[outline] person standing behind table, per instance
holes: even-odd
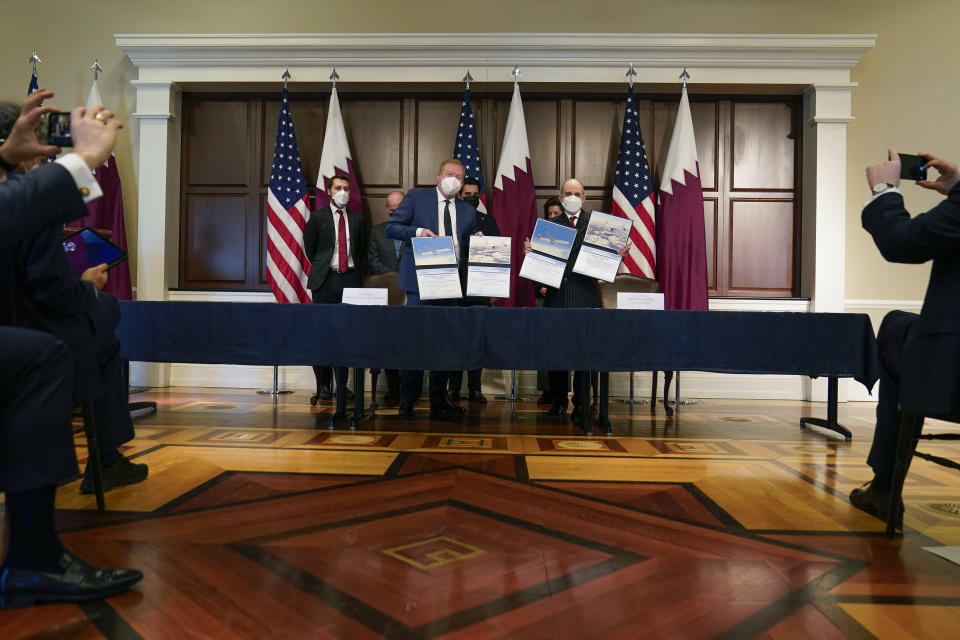
[[[537,405],[553,405],[553,395],[550,385],[548,371],[537,370],[537,388],[542,392],[540,397],[537,401]],[[554,196],[544,202],[542,218],[548,221],[553,221],[562,214],[562,206],[560,200]],[[544,300],[547,292],[547,286],[535,286],[536,305],[541,308],[544,304]]]
[[[563,211],[553,222],[565,226],[575,228],[577,232],[570,252],[560,288],[547,287],[544,306],[550,308],[598,308],[602,307],[596,279],[573,272],[573,266],[576,262],[592,212],[582,210],[584,196],[582,183],[573,177],[563,183],[560,194]],[[590,417],[589,386],[588,371],[577,371],[574,375],[574,384],[572,421],[586,423]],[[548,414],[555,417],[566,413],[569,373],[565,371],[552,371],[548,374],[554,399]],[[629,242],[617,251],[620,256],[625,255],[631,246]],[[528,237],[525,242],[525,252],[531,252],[532,248]]]
[[[479,180],[472,177],[466,177],[458,197],[476,210],[480,231],[485,236],[500,236],[499,228],[493,216],[488,212],[482,212],[477,208],[480,203],[480,189]],[[487,400],[482,393],[482,368],[467,371],[468,381],[468,400],[475,403],[486,404]],[[449,398],[451,402],[459,402],[463,376],[463,371],[451,371],[449,379]],[[466,297],[463,302],[464,306],[490,306],[491,302],[489,298],[471,297]],[[461,280],[465,293],[468,260],[466,256],[461,262]]]
[[[386,235],[386,221],[371,228],[370,233],[368,252],[368,268],[371,275],[397,270],[403,246],[403,241],[390,239]],[[387,391],[382,400],[382,404],[387,407],[392,407],[399,404],[400,371],[396,369],[385,369],[385,375],[387,386]],[[403,191],[396,190],[389,193],[386,198],[385,207],[388,219],[396,209],[404,196]]]
[[[920,315],[894,310],[885,316],[877,335],[880,360],[880,377],[875,431],[867,462],[874,472],[873,479],[851,493],[849,498],[853,506],[887,521],[893,469],[899,432],[901,398],[909,406],[924,406],[934,415],[953,415],[960,406],[960,171],[955,164],[926,153],[918,154],[940,175],[935,181],[920,180],[917,185],[948,196],[934,208],[911,219],[899,190],[901,165],[895,150],[889,150],[889,161],[866,168],[867,181],[874,195],[862,210],[862,225],[872,236],[883,257],[892,263],[919,264],[933,260],[929,281]],[[927,397],[940,401],[940,406],[930,406]],[[902,510],[898,526],[902,528]]]
[[[312,290],[313,304],[336,304],[342,301],[343,289],[360,287],[368,248],[366,232],[361,215],[346,209],[350,194],[349,177],[338,173],[329,180],[327,192],[331,197],[330,206],[311,213],[304,232],[304,244],[306,256],[311,263],[307,286]],[[330,422],[335,422],[345,417],[345,400],[351,395],[346,387],[348,372],[348,367],[336,367],[335,375],[337,388],[336,407]],[[318,386],[318,398],[330,398],[330,365],[315,365],[314,370]]]
[[[415,270],[411,238],[452,235],[458,262],[467,259],[465,251],[469,236],[480,231],[475,209],[456,197],[462,187],[465,174],[464,166],[458,159],[448,159],[441,163],[436,179],[436,187],[410,189],[387,223],[387,237],[405,241],[399,267],[399,285],[407,294],[407,306],[417,306],[428,304],[443,306],[460,305],[460,300],[421,301]],[[431,417],[458,416],[465,414],[465,409],[451,402],[447,396],[448,371],[432,371],[430,377],[430,391]],[[420,395],[422,387],[422,371],[403,370],[401,374],[401,401],[399,414],[404,417],[413,417],[413,407]],[[460,336],[457,327],[451,327],[448,340],[457,340]],[[431,345],[417,345],[417,348],[431,348]]]

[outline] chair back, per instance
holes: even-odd
[[[657,293],[661,290],[656,280],[630,274],[621,274],[616,276],[615,281],[611,283],[602,281],[598,284],[601,300],[602,308],[607,309],[617,309],[617,293],[621,292],[642,293]]]
[[[388,291],[388,304],[391,306],[403,306],[406,301],[406,292],[399,288],[398,283],[398,270],[390,270],[382,273],[368,275],[363,281],[362,287],[367,288],[386,288]]]

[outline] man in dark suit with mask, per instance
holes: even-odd
[[[428,303],[421,301],[414,264],[411,237],[453,236],[454,248],[459,262],[467,259],[467,245],[469,236],[479,231],[475,209],[457,197],[463,184],[465,173],[463,164],[454,158],[443,161],[436,177],[436,188],[412,188],[394,212],[387,225],[387,237],[405,242],[400,262],[398,284],[407,294],[407,305],[414,306]],[[430,377],[431,417],[458,416],[465,414],[465,409],[450,402],[447,393],[448,371],[432,371]],[[422,371],[402,371],[400,416],[413,417],[413,406],[419,397],[422,387]],[[429,303],[439,305],[460,304],[460,300],[440,300]]]
[[[867,463],[874,471],[874,479],[850,493],[850,501],[855,507],[887,520],[892,476],[900,424],[900,404],[926,407],[932,416],[956,414],[960,409],[960,171],[956,165],[928,154],[920,154],[939,175],[936,181],[922,180],[916,184],[948,196],[930,211],[912,218],[906,210],[899,189],[901,165],[898,155],[890,149],[889,161],[867,168],[867,181],[874,195],[862,210],[862,225],[872,236],[883,257],[890,262],[913,264],[933,262],[926,294],[920,315],[894,310],[885,317],[878,332],[880,371],[876,427]],[[930,406],[930,400],[938,402],[939,406]]]
[[[304,232],[304,244],[306,256],[311,263],[307,286],[311,289],[313,302],[320,304],[341,303],[343,289],[360,287],[366,264],[367,236],[361,215],[346,209],[349,198],[349,177],[339,174],[330,179],[327,192],[331,197],[330,206],[311,213]],[[337,390],[335,411],[331,419],[331,425],[345,417],[345,402],[348,396],[346,387],[348,371],[347,367],[337,367],[335,373]],[[318,397],[330,398],[330,365],[316,365],[314,370],[317,381]]]
[[[480,232],[485,236],[500,236],[500,232],[495,218],[485,210],[481,211],[480,202],[480,184],[478,179],[473,177],[466,177],[459,196],[463,201],[471,205],[476,211]],[[475,403],[486,404],[487,400],[482,393],[482,368],[468,371],[468,400]],[[449,399],[454,403],[459,401],[463,375],[463,371],[451,371],[449,378]],[[487,298],[465,297],[463,302],[464,306],[489,306],[491,301]],[[465,258],[461,263],[461,281],[465,294],[467,282],[467,267],[468,262]]]
[[[573,177],[564,182],[559,195],[564,212],[551,221],[577,230],[560,287],[547,287],[544,304],[544,308],[598,308],[602,306],[597,285],[598,279],[572,272],[579,254],[590,219],[591,212],[583,210],[584,190],[581,182]],[[574,373],[573,392],[573,411],[570,419],[579,424],[586,424],[590,416],[589,387],[590,381],[589,372],[579,371]],[[569,371],[551,371],[548,376],[554,400],[547,414],[557,416],[566,413],[569,388]],[[629,243],[618,251],[622,257],[629,249]],[[524,245],[528,253],[531,249],[528,238]]]

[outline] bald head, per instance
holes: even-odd
[[[385,208],[388,218],[395,210],[403,199],[405,194],[402,191],[394,190],[387,195],[385,203]]]
[[[582,200],[584,199],[583,186],[581,182],[573,177],[564,182],[559,195],[561,200],[567,196],[574,195]]]

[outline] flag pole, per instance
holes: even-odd
[[[276,405],[278,396],[281,395],[294,393],[293,389],[285,388],[282,389],[278,388],[278,365],[273,365],[273,385],[272,389],[258,389],[256,394],[263,395],[270,395],[273,399],[274,404]],[[288,88],[288,80],[292,77],[289,71],[289,67],[285,67],[282,76],[282,82],[284,91]]]

